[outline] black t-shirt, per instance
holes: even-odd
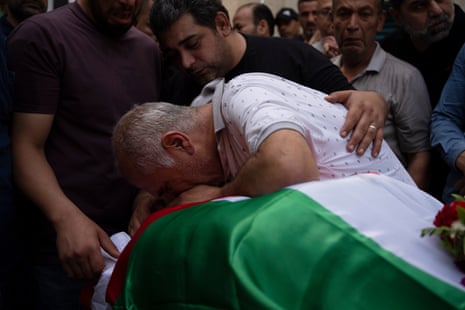
[[[453,63],[458,52],[465,42],[465,14],[459,6],[455,5],[455,17],[453,26],[448,37],[431,45],[425,52],[417,52],[413,45],[409,35],[404,30],[400,29],[393,32],[380,42],[383,49],[397,57],[413,65],[419,69],[425,80],[433,108],[438,102],[442,89],[450,74],[452,69]]]
[[[328,93],[339,90],[354,89],[343,75],[337,66],[333,65],[331,61],[310,45],[299,41],[280,38],[270,38],[254,36],[245,36],[247,44],[246,52],[239,63],[224,77],[227,81],[240,74],[252,72],[263,72],[277,75],[323,92]],[[171,77],[163,80],[167,83],[163,89],[169,91],[162,93],[162,99],[166,101],[182,105],[189,105],[195,95],[200,94],[201,86],[191,81],[177,69],[177,72],[171,71]],[[179,85],[183,87],[181,92]],[[193,89],[197,89],[196,93]]]

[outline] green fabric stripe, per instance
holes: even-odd
[[[219,201],[196,206],[164,216],[151,224],[141,236],[132,251],[125,288],[117,300],[114,309],[303,309],[338,309],[351,310],[370,309],[465,309],[465,294],[458,290],[417,269],[378,246],[375,242],[361,235],[341,219],[302,193],[287,189],[269,195],[237,202]]]

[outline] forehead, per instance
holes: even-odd
[[[252,9],[251,7],[242,7],[244,8],[240,8],[236,13],[233,18],[233,20],[240,19],[242,20],[249,19],[251,20],[253,18]]]
[[[434,0],[404,0],[400,1],[400,7],[403,8],[407,8],[413,5],[423,4],[424,5],[429,5]],[[437,5],[441,5],[452,6],[453,1],[451,0],[436,0]]]
[[[251,6],[247,6],[245,7],[239,8],[236,13],[235,16],[239,15],[244,16],[252,16],[252,8]]]
[[[322,8],[331,7],[332,5],[332,1],[334,0],[319,0],[318,3],[318,8]]]
[[[334,9],[338,8],[339,7],[349,7],[353,8],[368,7],[372,7],[376,6],[377,0],[335,0],[334,3]]]
[[[314,1],[309,1],[301,2],[298,7],[300,13],[301,12],[308,12],[316,10],[318,5],[318,1],[316,0],[312,0]]]
[[[190,38],[197,36],[202,33],[206,32],[209,28],[205,26],[198,25],[191,14],[184,14],[172,25],[165,31],[160,35],[160,44],[166,47],[173,48],[181,45],[187,41]]]

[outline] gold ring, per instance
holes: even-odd
[[[374,129],[376,132],[377,128],[375,125],[371,124],[368,126],[370,129]]]

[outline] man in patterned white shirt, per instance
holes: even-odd
[[[360,173],[378,173],[387,175],[413,185],[413,181],[389,147],[384,141],[378,157],[374,158],[367,154],[360,156],[346,151],[347,138],[341,138],[339,132],[348,111],[341,105],[328,105],[324,100],[325,94],[277,76],[264,73],[247,73],[239,76],[226,83],[222,80],[215,80],[205,86],[203,94],[209,94],[198,100],[190,107],[178,106],[166,103],[148,103],[135,107],[119,120],[114,132],[113,144],[118,167],[122,173],[131,183],[172,204],[176,204],[207,200],[221,196],[230,195],[259,196],[293,184],[309,181],[344,177]]]

